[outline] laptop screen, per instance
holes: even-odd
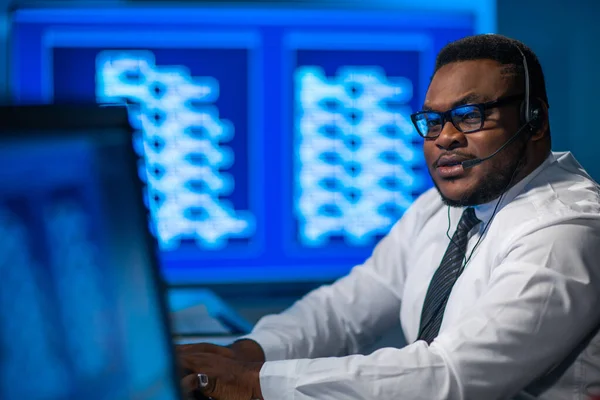
[[[80,108],[43,106],[0,109],[0,396],[4,400],[23,399],[84,399],[93,400],[142,399],[175,399],[179,397],[162,289],[158,276],[153,241],[148,232],[148,217],[143,204],[141,187],[126,114],[123,109]]]

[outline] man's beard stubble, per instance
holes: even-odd
[[[518,149],[507,157],[513,160],[505,168],[487,176],[485,180],[477,187],[473,191],[465,193],[460,199],[454,200],[444,196],[434,179],[432,180],[445,205],[452,207],[469,207],[484,204],[492,201],[498,198],[516,183],[515,178],[525,166],[527,162],[526,158],[526,148],[527,142],[518,141],[523,144]]]

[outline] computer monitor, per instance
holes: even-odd
[[[144,154],[148,202],[160,251],[160,264],[166,280],[173,285],[207,284],[320,283],[336,279],[369,257],[375,245],[419,195],[433,186],[422,153],[422,140],[412,126],[409,114],[420,109],[433,70],[436,54],[446,43],[474,33],[493,32],[493,1],[448,2],[439,0],[422,2],[396,0],[387,2],[394,9],[324,9],[264,6],[215,2],[211,5],[187,7],[180,4],[150,7],[21,8],[11,13],[10,64],[11,93],[15,102],[70,102],[127,103],[140,154]],[[326,1],[292,3],[320,4]],[[365,8],[373,2],[362,1]]]
[[[0,107],[0,398],[4,400],[40,399],[49,400],[67,399],[112,400],[124,399],[157,400],[180,398],[161,283],[158,274],[153,238],[148,231],[148,216],[143,204],[142,191],[127,113],[123,108],[109,108],[73,106],[24,106],[20,107]]]

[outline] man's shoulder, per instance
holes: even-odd
[[[570,153],[556,153],[553,162],[542,171],[505,207],[495,217],[491,228],[503,233],[507,237],[519,237],[547,227],[562,225],[577,220],[587,220],[586,225],[600,228],[600,187],[585,171]]]
[[[600,187],[587,173],[571,153],[554,153],[554,161],[535,178],[527,187],[523,194],[522,199],[530,203],[535,216],[554,215],[589,216],[600,216]]]

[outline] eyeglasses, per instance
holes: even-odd
[[[499,98],[493,101],[482,103],[461,105],[444,112],[428,111],[421,111],[411,115],[411,119],[418,132],[423,138],[432,139],[437,138],[441,133],[446,122],[451,122],[456,129],[463,133],[471,133],[482,129],[485,121],[485,110],[502,106],[523,98],[524,94],[518,94]]]

